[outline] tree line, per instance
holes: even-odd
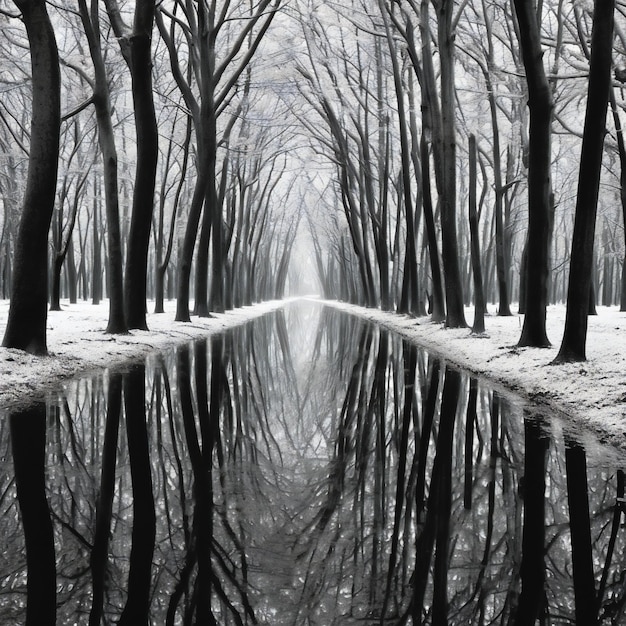
[[[483,332],[485,301],[496,302],[499,315],[510,315],[513,300],[525,316],[519,345],[540,347],[551,345],[546,333],[546,308],[549,302],[568,301],[568,320],[558,360],[585,359],[586,318],[599,296],[603,304],[621,303],[624,242],[621,160],[623,145],[620,116],[623,112],[621,56],[623,33],[613,3],[529,2],[425,2],[377,2],[377,11],[358,1],[311,12],[303,26],[308,53],[299,70],[304,79],[302,89],[312,113],[302,120],[337,171],[331,182],[320,188],[329,214],[343,211],[346,219],[314,225],[316,261],[325,295],[413,315],[429,314],[453,328],[466,326],[463,304],[475,303],[474,331]],[[594,236],[597,207],[601,218],[599,237]]]
[[[288,131],[271,128],[263,118],[272,96],[251,89],[257,78],[251,62],[276,15],[279,2],[243,3],[160,3],[139,0],[130,8],[112,0],[105,3],[81,1],[70,8],[48,7],[43,0],[14,3],[19,12],[2,11],[7,33],[3,49],[7,65],[2,131],[6,151],[3,176],[2,295],[12,298],[3,345],[45,354],[47,300],[57,309],[62,288],[74,300],[79,292],[98,301],[106,294],[110,302],[108,332],[122,333],[134,328],[146,329],[146,297],[150,292],[161,311],[166,293],[177,298],[177,320],[188,322],[190,293],[199,315],[282,295],[298,223],[297,211],[289,210],[294,190],[285,173],[288,161],[281,140]],[[31,68],[22,65],[23,51],[30,50]],[[49,230],[53,261],[48,272]]]
[[[622,10],[609,0],[583,4],[569,1],[411,0],[407,2],[349,0],[331,5],[313,0],[244,2],[139,0],[128,4],[80,0],[70,7],[47,6],[44,0],[17,0],[0,8],[3,29],[0,116],[2,227],[0,234],[0,295],[12,299],[3,345],[45,354],[47,307],[60,308],[60,297],[109,299],[109,333],[146,327],[146,299],[153,296],[160,312],[165,298],[175,298],[177,321],[284,294],[287,285],[302,282],[310,254],[324,296],[413,315],[426,315],[451,327],[466,327],[464,304],[475,303],[474,332],[484,331],[485,302],[497,302],[499,315],[509,315],[514,300],[525,315],[521,346],[549,346],[545,325],[548,302],[567,301],[567,323],[558,360],[585,359],[586,321],[596,302],[626,306],[624,283],[625,150],[621,125],[624,80]]]

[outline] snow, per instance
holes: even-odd
[[[558,414],[578,431],[595,433],[602,441],[626,449],[626,313],[620,313],[616,307],[598,307],[598,315],[589,317],[586,363],[552,365],[561,340],[565,316],[565,306],[550,306],[547,315],[547,332],[554,346],[540,349],[515,347],[521,333],[522,316],[497,317],[493,306],[485,320],[487,337],[471,336],[469,329],[448,329],[425,318],[416,319],[393,313],[331,301],[321,302],[370,320],[399,333],[445,359],[516,393],[529,401],[541,412],[548,410]],[[277,309],[291,300],[261,303],[205,318],[193,317],[190,323],[174,322],[174,302],[166,303],[165,314],[147,314],[149,331],[132,331],[127,335],[105,335],[108,312],[108,301],[96,306],[89,303],[62,304],[63,311],[48,313],[48,357],[35,357],[18,350],[0,348],[0,411],[22,406],[55,390],[64,380],[91,370],[120,365],[126,361],[145,357],[150,352],[230,328]],[[8,310],[8,301],[0,301],[0,330],[4,332]],[[473,309],[467,308],[465,317],[471,325]]]

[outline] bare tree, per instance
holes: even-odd
[[[105,0],[110,20],[131,75],[135,120],[137,156],[130,227],[126,257],[124,281],[124,303],[126,324],[130,328],[147,329],[146,314],[147,262],[154,201],[158,148],[158,135],[152,84],[152,35],[155,13],[155,0],[136,0],[132,29],[124,23],[117,0]]]
[[[460,273],[456,224],[457,215],[456,206],[457,193],[456,168],[456,130],[455,111],[456,107],[454,66],[455,60],[455,41],[454,0],[436,0],[435,7],[437,18],[440,65],[440,79],[442,148],[441,152],[442,164],[441,213],[443,265],[445,280],[446,306],[446,325],[453,328],[466,326],[462,284]]]
[[[568,286],[566,321],[563,338],[555,362],[584,361],[586,357],[587,322],[591,289],[595,226],[606,124],[606,116],[610,90],[615,0],[595,0],[587,102],[580,167]]]
[[[128,329],[124,315],[123,294],[122,250],[119,209],[118,160],[115,138],[113,128],[110,92],[101,44],[100,21],[99,8],[97,0],[92,1],[89,9],[86,0],[78,0],[80,17],[84,28],[94,69],[94,79],[89,78],[80,68],[76,68],[93,88],[93,95],[85,104],[93,103],[97,118],[99,142],[103,166],[103,181],[105,200],[107,231],[108,257],[107,268],[109,303],[109,316],[107,332],[114,333],[125,333]]]
[[[208,242],[210,228],[212,258],[211,273],[211,306],[218,312],[224,310],[223,211],[218,202],[217,175],[217,156],[219,140],[218,119],[223,114],[233,98],[240,78],[253,57],[272,22],[280,4],[280,0],[263,0],[249,10],[241,5],[234,7],[229,2],[218,8],[216,3],[199,3],[190,10],[186,3],[176,0],[171,12],[162,4],[156,16],[158,27],[169,52],[172,72],[192,118],[195,132],[197,156],[197,173],[195,190],[189,211],[183,244],[179,258],[176,320],[189,322],[189,295],[191,268],[202,211],[206,211],[203,226],[205,231],[204,240]],[[208,314],[208,302],[202,307],[197,313]],[[202,270],[206,277],[209,271],[206,265]],[[208,256],[203,258],[203,264],[208,262]]]
[[[533,0],[515,0],[515,7],[518,23],[518,36],[524,64],[528,89],[528,107],[530,112],[528,189],[529,203],[529,219],[527,237],[525,316],[519,346],[545,347],[550,345],[546,332],[546,320],[549,240],[551,208],[551,185],[550,164],[551,126],[553,105],[550,86],[547,79],[542,58],[542,48],[539,34],[538,17]]]
[[[48,236],[55,200],[61,118],[60,109],[60,74],[58,52],[55,36],[44,0],[16,0],[16,5],[20,11],[28,36],[31,58],[33,97],[28,178],[16,247],[9,314],[2,346],[22,349],[35,354],[45,354],[47,350],[46,332],[48,287],[47,272]]]

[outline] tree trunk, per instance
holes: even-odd
[[[204,208],[197,247],[195,270],[194,297],[194,314],[204,318],[210,316],[209,297],[209,264],[212,226],[212,213],[209,209],[209,200],[210,190],[207,188],[207,197],[205,197]],[[215,172],[213,167],[213,171],[209,170],[207,174],[208,184],[210,188],[215,176]]]
[[[473,334],[481,334],[485,332],[484,318],[485,312],[485,304],[478,227],[478,217],[476,195],[476,187],[477,179],[476,164],[477,159],[476,148],[476,140],[474,135],[470,135],[469,142],[469,173],[470,177],[469,186],[469,219],[471,246],[471,256],[474,284],[474,306],[475,310],[472,331]],[[502,301],[500,303],[502,307]]]
[[[609,98],[616,134],[618,153],[620,165],[620,202],[622,214],[622,224],[626,236],[626,147],[623,134],[623,129],[616,102],[614,90],[612,84],[609,89]],[[626,312],[626,252],[622,264],[620,284],[620,312]]]
[[[107,232],[107,250],[108,254],[107,269],[107,288],[109,300],[109,318],[106,333],[124,333],[128,330],[125,320],[123,304],[123,286],[122,247],[120,227],[118,187],[117,156],[114,140],[113,128],[108,105],[96,106],[96,114],[98,121],[101,148],[103,157],[103,162]]]
[[[387,41],[392,64],[399,123],[401,151],[402,175],[402,185],[406,224],[406,248],[405,269],[401,301],[397,311],[401,313],[415,314],[416,302],[418,297],[416,239],[414,228],[414,212],[412,199],[411,176],[411,154],[409,142],[409,128],[404,105],[404,99],[400,69],[396,49],[388,22],[387,10],[383,2],[379,0],[380,10],[384,20]]]
[[[137,0],[135,11],[133,30],[128,40],[129,52],[127,59],[132,79],[132,89],[135,117],[137,156],[134,191],[124,281],[124,302],[127,327],[147,330],[146,313],[148,251],[153,211],[158,149],[158,132],[153,98],[152,77],[151,37],[154,22],[155,0]]]
[[[68,241],[68,245],[66,257],[67,278],[68,286],[67,284],[68,294],[70,304],[77,304],[77,284],[78,276],[75,261],[74,242],[71,237]]]
[[[422,132],[420,144],[423,190],[423,198],[424,218],[428,244],[432,286],[431,305],[431,318],[433,322],[441,322],[445,320],[445,303],[440,262],[432,200],[430,180],[430,157],[427,142]]]
[[[508,272],[508,264],[507,259],[509,252],[506,246],[505,235],[506,226],[504,220],[504,197],[505,191],[502,184],[500,156],[499,133],[497,124],[496,103],[492,87],[489,92],[489,96],[493,127],[494,139],[494,182],[496,187],[495,194],[495,204],[494,208],[495,214],[496,252],[496,267],[499,297],[498,316],[511,316],[509,297]]]
[[[454,33],[452,19],[454,8],[454,0],[438,0],[437,7],[438,41],[440,58],[442,149],[442,180],[441,213],[442,250],[446,300],[446,326],[453,328],[466,327],[462,284],[459,263],[456,224],[456,126],[455,111],[456,107],[455,74],[454,70],[455,54]]]
[[[518,35],[528,84],[528,106],[530,115],[528,191],[529,201],[529,221],[526,248],[524,322],[518,346],[546,347],[550,345],[546,332],[547,283],[549,270],[549,250],[551,177],[550,173],[551,155],[551,125],[553,106],[550,86],[546,77],[542,59],[542,52],[536,11],[532,0],[514,0],[515,8],[519,25]]]
[[[60,75],[57,44],[44,0],[20,0],[15,2],[21,12],[29,40],[32,74],[32,105],[31,138],[27,184],[16,244],[9,313],[3,343],[4,347],[21,349],[34,354],[47,354],[46,330],[48,289],[47,266],[48,236],[55,199],[59,152],[60,130]]]
[[[185,140],[183,146],[183,157],[173,202],[167,239],[167,243],[164,250],[164,236],[165,224],[164,209],[166,201],[168,188],[168,177],[170,170],[171,158],[174,141],[174,137],[169,138],[167,155],[165,163],[166,173],[162,178],[160,194],[157,233],[155,239],[155,272],[154,276],[155,290],[155,304],[154,313],[164,313],[165,280],[168,273],[174,239],[176,220],[182,191],[186,181],[192,130],[192,117],[186,114],[186,125]]]
[[[77,185],[66,231],[65,242],[63,239],[63,214],[61,210],[58,211],[58,218],[54,238],[54,251],[52,269],[52,287],[50,297],[50,310],[60,311],[61,283],[61,275],[64,263],[71,248],[72,238],[77,216],[79,204],[82,196],[82,189],[86,181],[86,175],[84,175]],[[61,203],[67,199],[67,194],[63,193]]]
[[[128,330],[124,315],[123,294],[122,244],[120,228],[118,176],[118,163],[112,119],[109,86],[100,41],[99,13],[97,3],[92,4],[93,11],[90,15],[85,0],[79,0],[80,17],[85,30],[94,67],[95,81],[93,100],[98,127],[99,143],[103,161],[103,174],[107,228],[108,257],[107,276],[109,303],[109,317],[106,333],[124,333]],[[95,221],[94,228],[98,228]]]
[[[574,227],[572,242],[565,327],[561,346],[555,362],[585,361],[586,357],[586,343],[589,300],[592,279],[595,226],[607,112],[611,74],[615,0],[596,0],[594,4],[594,14],[587,103],[583,136]]]
[[[61,281],[61,276],[63,264],[63,257],[55,253],[51,269],[52,277],[52,283],[50,291],[50,300],[49,311],[61,311],[60,303]]]
[[[99,231],[100,230],[99,215],[99,186],[95,180],[94,185],[93,218],[93,245],[92,254],[93,258],[92,267],[92,281],[91,285],[92,293],[92,302],[95,306],[99,304],[103,296],[102,271],[101,242]],[[87,283],[86,276],[84,278],[85,284]],[[85,251],[86,245],[83,249]]]
[[[182,247],[179,251],[179,256],[177,278],[177,305],[175,317],[176,321],[189,322],[190,318],[189,302],[191,269],[198,228],[206,194],[207,177],[205,165],[204,150],[198,145],[198,164],[197,175],[194,192],[189,210]]]

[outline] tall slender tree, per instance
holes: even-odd
[[[118,160],[112,117],[112,109],[108,79],[101,44],[99,8],[97,0],[92,0],[89,8],[85,0],[78,0],[80,18],[84,28],[94,69],[94,80],[85,75],[87,82],[93,87],[93,94],[86,104],[93,103],[95,108],[99,141],[104,173],[103,180],[107,229],[107,240],[108,256],[107,267],[109,306],[109,316],[107,332],[114,333],[125,333],[128,329],[124,316],[122,250],[119,209]],[[94,229],[99,226],[94,222]]]
[[[158,133],[152,86],[152,36],[155,14],[155,0],[136,0],[132,29],[122,19],[117,0],[105,0],[107,11],[123,55],[130,70],[135,118],[137,158],[130,227],[127,248],[124,279],[124,307],[126,323],[129,328],[147,329],[146,314],[146,300],[148,251],[153,212],[158,150]]]
[[[615,0],[595,0],[587,101],[580,166],[568,285],[567,306],[564,334],[555,362],[582,361],[586,360],[586,342],[590,295],[592,284],[593,260],[595,227],[604,141],[606,130],[606,119],[611,77]]]
[[[32,73],[32,106],[31,137],[28,176],[16,247],[9,314],[3,342],[4,347],[19,348],[35,354],[45,354],[47,350],[47,337],[46,333],[48,288],[47,269],[48,235],[55,201],[61,121],[60,106],[60,74],[58,50],[54,32],[46,7],[46,0],[14,0],[21,13],[29,41]]]
[[[455,23],[453,19],[455,0],[436,0],[435,5],[437,16],[438,43],[440,62],[440,74],[442,163],[441,214],[442,250],[446,300],[446,325],[453,328],[466,326],[463,293],[458,254],[456,200],[457,202],[456,155],[456,102],[455,79]]]
[[[211,230],[211,308],[219,313],[224,308],[223,209],[218,203],[217,154],[221,137],[218,133],[218,119],[227,108],[233,97],[240,78],[258,49],[280,6],[280,0],[263,0],[249,9],[226,2],[219,8],[215,2],[191,4],[177,0],[172,11],[161,4],[156,17],[158,26],[169,53],[172,72],[193,120],[197,151],[196,184],[188,215],[178,268],[176,320],[190,321],[189,301],[191,268],[202,211],[207,212],[203,228]],[[187,50],[178,37],[182,30]],[[205,276],[210,272],[208,266],[202,269]],[[208,308],[196,312],[208,315]],[[208,265],[208,255],[202,258]],[[196,93],[192,78],[197,86]]]
[[[474,288],[474,305],[475,309],[474,318],[472,329],[473,334],[483,334],[485,330],[484,317],[486,309],[486,305],[484,295],[478,226],[479,217],[478,215],[476,195],[477,175],[477,149],[475,136],[472,134],[469,138],[469,217],[471,248],[471,258],[473,274]]]
[[[526,279],[525,314],[522,332],[519,342],[519,346],[546,347],[550,345],[546,331],[547,286],[549,270],[549,240],[551,212],[551,127],[553,106],[550,86],[545,73],[537,12],[533,0],[514,0],[518,24],[518,36],[525,70],[528,89],[528,106],[530,117],[528,169],[528,191],[529,213],[526,249],[527,249],[525,273]]]

